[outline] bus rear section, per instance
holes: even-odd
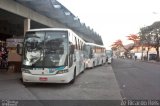
[[[86,65],[86,68],[92,68],[96,66],[102,65],[102,64],[106,63],[105,49],[106,48],[101,45],[99,45],[92,43],[86,43],[85,46],[85,51],[86,63],[85,61]]]
[[[107,63],[110,64],[112,63],[112,58],[113,54],[112,50],[106,50]]]

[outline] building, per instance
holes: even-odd
[[[137,60],[138,59],[140,59],[151,60],[155,60],[156,59],[156,55],[157,53],[155,48],[151,47],[150,47],[149,51],[148,51],[148,47],[146,46],[141,47],[143,46],[138,46],[134,47],[131,51],[131,53],[132,53],[138,56]],[[148,59],[147,58],[147,50],[148,52]],[[160,48],[159,49],[160,51]],[[143,51],[142,52],[142,50],[143,50]],[[143,57],[144,58],[142,58],[142,57]]]
[[[87,42],[97,43],[95,44],[103,45],[103,43],[100,35],[93,30],[93,29],[88,26],[85,25],[85,23],[81,23],[80,19],[77,17],[70,11],[60,3],[58,1],[54,0],[0,0],[0,42],[3,46],[4,45],[7,39],[10,38],[21,38],[23,39],[25,32],[30,29],[41,28],[51,28],[49,27],[56,28],[54,27],[63,28],[67,28],[71,29]],[[21,59],[15,54],[12,55],[17,56],[18,60],[14,59],[10,61],[18,61]],[[16,53],[16,49],[12,47],[12,52],[9,53]]]

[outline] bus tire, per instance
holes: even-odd
[[[92,64],[92,67],[89,68],[93,69],[94,67],[94,61]]]
[[[23,84],[25,87],[29,87],[29,83],[25,82],[23,82]]]
[[[95,67],[95,62],[93,62],[93,67]]]
[[[82,73],[84,73],[85,69],[85,63],[83,67]]]
[[[102,65],[104,65],[103,59],[102,61]]]
[[[76,67],[74,70],[73,78],[70,82],[70,84],[73,84],[75,82],[76,76]]]
[[[26,82],[25,83],[21,77],[20,80],[25,87],[28,87],[29,85],[30,84]]]

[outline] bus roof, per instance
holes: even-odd
[[[71,31],[71,29],[63,28],[41,28],[37,29],[31,29],[26,32],[35,31],[46,31],[51,30],[52,31],[56,30],[63,31]]]
[[[90,45],[100,47],[105,48],[104,45],[100,45],[93,43],[85,43],[86,45]]]

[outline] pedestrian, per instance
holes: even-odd
[[[8,64],[8,51],[6,47],[6,46],[3,45],[1,48],[0,53],[1,51],[0,55],[1,53],[1,67],[5,67],[6,68]]]
[[[135,54],[134,58],[135,56],[135,60],[137,60],[137,56]]]

